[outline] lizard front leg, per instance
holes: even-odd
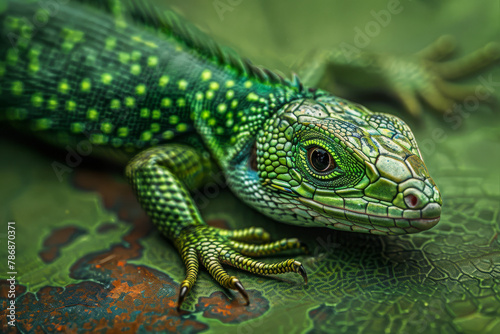
[[[126,175],[133,187],[141,205],[162,234],[172,240],[179,251],[186,268],[186,277],[181,283],[178,301],[178,309],[196,280],[200,261],[221,286],[239,291],[249,304],[248,296],[239,279],[228,274],[221,265],[226,264],[255,273],[264,275],[291,272],[300,273],[307,282],[306,272],[300,262],[291,259],[272,264],[256,261],[249,257],[266,255],[284,250],[304,247],[297,239],[285,239],[270,243],[270,234],[260,228],[253,228],[231,231],[209,226],[205,223],[191,197],[189,191],[201,186],[206,179],[210,168],[210,162],[194,149],[188,146],[172,144],[150,148],[138,154],[127,166]],[[250,241],[262,242],[259,244],[249,244]]]
[[[322,52],[316,56],[315,60],[299,66],[305,85],[316,86],[345,95],[378,91],[384,91],[399,101],[407,112],[416,117],[420,115],[422,109],[421,102],[425,103],[437,111],[443,113],[449,112],[455,103],[463,101],[466,97],[475,95],[477,87],[456,84],[451,81],[471,74],[495,62],[500,59],[500,45],[493,42],[463,57],[451,60],[446,60],[455,52],[456,44],[452,36],[443,36],[412,56],[400,56],[370,52],[344,47],[330,51]]]

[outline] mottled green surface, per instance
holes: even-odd
[[[500,246],[497,236],[500,229],[500,175],[498,171],[500,146],[498,105],[492,109],[481,108],[450,120],[428,114],[421,124],[412,126],[427,165],[442,193],[444,205],[441,222],[432,230],[419,234],[394,237],[365,236],[329,230],[300,228],[274,223],[248,209],[225,190],[204,209],[207,219],[225,219],[230,227],[265,226],[275,238],[301,236],[310,246],[312,255],[300,257],[309,273],[309,286],[303,286],[299,278],[291,275],[276,279],[261,278],[239,271],[238,275],[249,291],[262,294],[249,320],[244,316],[231,320],[231,315],[244,310],[240,297],[228,314],[213,308],[212,313],[203,311],[201,300],[221,289],[204,271],[184,305],[193,312],[190,319],[205,323],[213,330],[247,333],[264,332],[280,328],[283,333],[305,329],[340,332],[435,332],[496,333],[500,328]],[[27,286],[27,292],[36,292],[44,286],[60,287],[87,280],[69,277],[70,268],[85,255],[100,253],[121,242],[122,237],[129,234],[131,227],[102,204],[101,195],[74,187],[74,179],[59,183],[50,166],[52,159],[29,148],[2,139],[0,154],[3,158],[0,170],[2,185],[0,192],[0,236],[5,237],[5,220],[12,219],[17,222],[18,278],[20,284]],[[274,62],[263,58],[278,58],[275,44],[291,53],[305,48],[304,43],[314,48],[322,44],[332,23],[332,46],[355,27],[369,21],[369,10],[383,8],[385,2],[371,2],[363,12],[357,4],[350,14],[337,15],[342,8],[328,12],[318,5],[305,8],[292,7],[289,14],[280,6],[261,7],[249,1],[244,1],[220,22],[210,2],[184,11],[193,22],[205,14],[215,19],[211,29],[219,36],[233,41],[244,53],[272,66]],[[493,1],[474,9],[469,2],[436,4],[412,1],[403,13],[373,41],[374,49],[415,51],[444,32],[457,34],[466,50],[472,50],[495,38],[499,23],[489,19],[500,13],[499,2]],[[126,263],[145,266],[166,274],[178,284],[183,279],[184,269],[177,251],[155,232],[134,238],[145,249],[136,257]],[[43,242],[52,231],[65,226],[76,226],[87,232],[61,248],[60,257],[50,264],[43,263],[38,255]],[[484,77],[500,82],[500,70],[498,66],[483,73]],[[106,286],[109,281],[109,273],[86,279]],[[105,233],[97,233],[97,227],[110,221],[118,227]],[[371,104],[372,110],[396,112],[395,107],[382,104]],[[165,322],[178,317],[170,313],[174,306],[164,304]],[[480,20],[485,23],[464,29],[464,22]],[[115,187],[125,183],[120,173],[109,174],[119,180]],[[433,17],[433,23],[423,22],[422,17]],[[246,27],[239,30],[230,29],[232,24]],[[477,85],[479,77],[472,77],[469,82]],[[35,301],[25,298],[26,305],[34,305]],[[1,257],[6,258],[2,242]],[[204,304],[219,305],[213,300]],[[144,310],[139,303],[135,310]],[[230,299],[236,296],[228,291]],[[305,12],[309,17],[300,19]],[[500,96],[498,85],[495,94]],[[109,320],[108,325],[118,324]]]

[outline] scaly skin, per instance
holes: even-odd
[[[227,274],[221,264],[227,264],[259,274],[299,273],[308,281],[302,263],[292,259],[270,265],[251,259],[284,250],[305,248],[296,238],[271,242],[269,234],[260,228],[228,231],[206,225],[189,193],[206,182],[214,170],[221,169],[233,191],[244,201],[261,212],[281,222],[309,226],[322,226],[349,231],[377,234],[401,234],[419,232],[433,227],[439,220],[442,205],[440,193],[425,167],[413,135],[404,122],[394,116],[376,113],[320,90],[304,88],[297,79],[290,82],[269,71],[254,66],[227,50],[222,50],[209,39],[171,13],[163,13],[142,2],[86,1],[100,9],[78,4],[57,7],[57,12],[40,19],[44,24],[31,28],[27,19],[44,13],[38,3],[28,5],[11,2],[1,16],[0,97],[3,113],[15,126],[32,130],[40,136],[59,145],[75,145],[88,138],[95,148],[106,148],[127,158],[135,156],[126,166],[126,174],[142,206],[163,235],[172,240],[178,249],[187,268],[186,278],[180,285],[179,307],[196,280],[200,261],[222,286],[240,291],[248,302],[247,294],[238,278]]]

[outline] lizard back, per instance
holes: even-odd
[[[218,47],[216,43],[171,12],[163,14],[145,3],[128,1],[79,1],[83,3],[59,6],[51,11],[43,6],[43,2],[25,3],[9,2],[7,10],[2,14],[2,48],[0,52],[0,79],[2,86],[0,97],[7,118],[22,127],[39,133],[60,145],[83,136],[89,138],[92,144],[112,146],[132,153],[142,148],[170,141],[187,142],[195,146],[199,144],[199,134],[217,150],[216,156],[234,155],[245,143],[239,141],[242,133],[254,135],[261,124],[277,106],[294,97],[299,92],[299,85],[290,83],[272,72],[258,68],[234,53]]]

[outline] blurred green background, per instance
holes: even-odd
[[[245,308],[234,293],[221,290],[205,271],[184,304],[190,312],[179,316],[170,303],[175,301],[179,282],[183,279],[184,269],[175,249],[146,223],[130,194],[121,171],[98,162],[86,162],[62,183],[57,181],[50,162],[64,160],[65,152],[46,152],[3,136],[0,145],[0,222],[1,258],[6,259],[5,239],[8,219],[17,221],[18,313],[20,329],[24,331],[75,327],[90,321],[96,322],[89,331],[105,331],[110,326],[147,331],[182,330],[186,332],[212,331],[232,333],[280,332],[415,333],[498,333],[500,329],[500,171],[500,109],[498,104],[481,106],[449,119],[426,108],[422,120],[411,119],[395,102],[363,101],[373,110],[392,113],[402,117],[412,127],[429,170],[442,192],[444,204],[441,222],[433,229],[420,234],[392,237],[359,235],[331,230],[299,228],[272,222],[241,204],[225,189],[203,209],[206,218],[227,227],[265,226],[275,238],[299,236],[311,247],[311,254],[295,257],[305,263],[310,279],[307,288],[293,274],[275,278],[264,278],[233,270],[242,281],[254,301],[251,308]],[[353,43],[355,26],[361,28],[374,19],[369,12],[385,9],[390,1],[326,1],[271,1],[231,0],[209,1],[155,0],[160,6],[171,6],[221,43],[231,46],[254,62],[288,74],[313,52],[338,47],[341,42]],[[411,55],[444,34],[454,35],[459,43],[459,55],[467,54],[492,41],[500,41],[500,1],[400,1],[403,9],[370,43],[368,50]],[[500,99],[500,68],[499,63],[460,82],[477,86],[483,79],[497,83],[492,92]],[[64,242],[47,247],[47,239],[62,229],[80,231]],[[41,253],[53,246],[60,252],[51,262],[42,261]],[[99,269],[94,265],[101,262],[109,267]],[[147,286],[154,287],[152,295],[146,294]],[[71,295],[69,286],[80,292]],[[119,318],[121,314],[130,314],[129,318]]]

